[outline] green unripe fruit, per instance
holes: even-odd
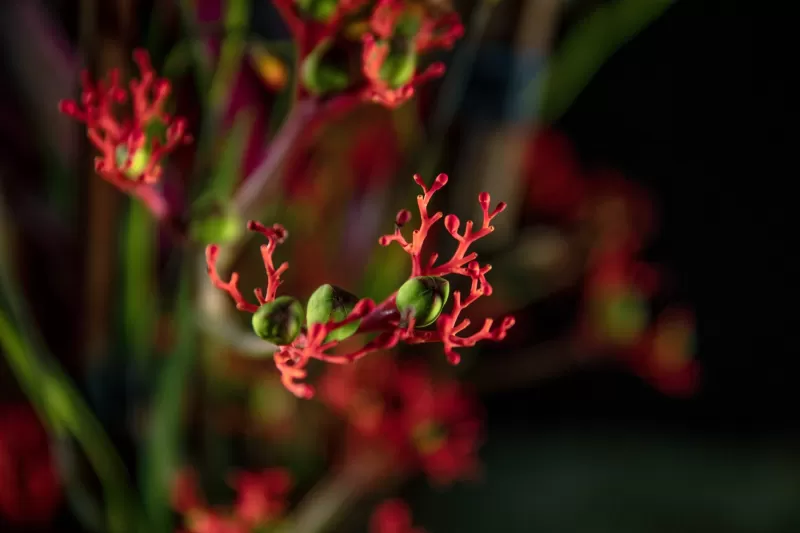
[[[144,147],[137,150],[133,155],[130,167],[122,172],[129,178],[136,179],[143,174],[146,169],[150,159],[150,151]],[[126,164],[129,152],[126,145],[122,144],[117,146],[115,155],[118,168],[123,168]]]
[[[359,300],[358,297],[341,288],[328,284],[324,284],[314,291],[309,299],[306,318],[309,325],[333,321],[337,322],[345,320]],[[359,327],[360,319],[330,332],[326,337],[325,342],[332,341],[341,341],[353,335]]]
[[[255,332],[260,338],[277,345],[288,345],[297,337],[303,324],[304,314],[302,304],[296,299],[290,296],[280,296],[271,301],[264,304],[254,313],[252,320],[252,325]]]
[[[300,73],[303,84],[309,92],[316,95],[320,95],[332,92],[342,91],[350,85],[350,78],[347,72],[343,68],[325,61],[325,56],[331,45],[330,41],[326,40],[319,44],[306,58],[303,62]]]
[[[396,298],[396,305],[403,318],[415,317],[415,327],[423,327],[432,324],[440,315],[448,299],[450,290],[448,281],[442,277],[434,276],[421,276],[407,280],[398,290]]]
[[[412,80],[416,72],[417,66],[417,54],[413,49],[405,53],[391,53],[385,60],[380,69],[380,75],[382,79],[388,83],[391,88],[395,89],[406,85]]]
[[[305,15],[319,22],[327,22],[335,15],[338,8],[338,0],[296,0],[296,4],[299,10]]]

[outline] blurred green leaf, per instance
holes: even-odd
[[[101,483],[106,503],[106,530],[115,533],[126,533],[132,530],[131,524],[137,524],[136,496],[129,482],[125,466],[102,427],[70,380],[56,365],[52,359],[33,347],[33,343],[23,335],[19,321],[13,321],[4,310],[0,310],[0,346],[23,389],[54,432],[60,435],[71,434],[79,443]],[[10,286],[5,276],[1,275],[3,292],[9,293]],[[10,300],[20,301],[12,296]]]
[[[192,67],[193,61],[193,48],[195,44],[188,40],[184,40],[175,44],[167,54],[162,69],[162,74],[166,79],[175,80],[183,76]]]
[[[172,531],[170,499],[170,490],[174,475],[180,465],[180,449],[182,432],[181,415],[183,408],[183,399],[196,357],[196,338],[198,333],[190,293],[191,261],[184,266],[178,297],[177,314],[177,341],[173,352],[167,358],[164,366],[159,373],[142,455],[141,470],[142,488],[145,511],[153,528],[158,532],[168,533]]]
[[[599,6],[587,17],[572,28],[563,41],[550,57],[542,83],[539,117],[543,122],[551,122],[559,118],[570,106],[604,64],[618,49],[660,16],[673,4],[674,0],[617,0]],[[529,105],[535,106],[538,93],[532,86],[528,92]]]

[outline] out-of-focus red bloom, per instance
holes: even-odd
[[[639,252],[655,230],[656,220],[653,203],[645,190],[627,179],[617,171],[604,169],[589,174],[586,183],[586,195],[583,206],[584,213],[596,237],[593,247],[604,253],[610,251],[632,255]]]
[[[467,336],[459,335],[471,324],[470,320],[461,317],[461,313],[479,298],[492,295],[492,287],[485,278],[492,265],[479,265],[476,252],[469,252],[470,245],[493,232],[492,220],[507,206],[502,201],[492,210],[490,194],[484,192],[479,194],[478,201],[483,214],[479,227],[475,230],[473,221],[467,221],[463,233],[459,233],[461,221],[454,215],[428,214],[428,206],[434,194],[447,183],[447,176],[441,173],[429,188],[418,175],[413,177],[424,193],[416,197],[421,219],[419,230],[414,231],[411,241],[406,240],[401,228],[410,221],[411,213],[404,209],[395,217],[395,233],[382,236],[378,242],[384,247],[396,242],[412,259],[411,277],[457,275],[469,278],[471,282],[469,291],[463,298],[460,290],[452,294],[453,303],[450,313],[442,312],[435,321],[435,330],[417,329],[414,318],[403,319],[397,309],[396,291],[379,304],[368,298],[359,300],[344,320],[313,324],[300,331],[290,344],[281,345],[273,358],[286,388],[300,398],[311,398],[314,393],[313,387],[301,382],[307,375],[306,365],[312,359],[338,364],[352,363],[371,353],[392,348],[402,341],[408,344],[441,343],[450,364],[458,364],[461,358],[456,349],[473,346],[481,340],[501,341],[514,324],[514,317],[507,316],[494,328],[494,319],[486,319],[479,330]],[[216,266],[219,249],[217,245],[209,245],[206,251],[209,279],[216,287],[229,293],[239,310],[256,313],[260,306],[273,302],[283,273],[288,267],[288,262],[274,267],[273,254],[278,244],[284,241],[287,235],[285,228],[276,223],[271,228],[250,220],[248,229],[262,234],[268,241],[261,249],[267,277],[266,291],[255,289],[258,305],[246,301],[238,288],[238,274],[234,273],[226,283],[220,276]],[[423,257],[423,246],[430,230],[443,217],[446,230],[459,244],[450,259],[436,266],[438,254]],[[380,332],[377,336],[357,350],[341,355],[329,354],[339,343],[335,340],[327,340],[330,333],[358,321],[357,333]]]
[[[172,485],[172,506],[179,513],[186,514],[205,506],[205,503],[200,493],[196,473],[195,471],[189,468],[185,468],[177,473]]]
[[[579,213],[587,192],[581,169],[569,139],[562,134],[552,129],[546,129],[538,132],[533,138],[525,157],[525,173],[528,179],[528,204],[533,210],[543,215],[566,221],[573,221]]]
[[[396,499],[392,499],[381,503],[374,511],[370,519],[369,533],[425,533],[424,529],[413,527],[411,512],[407,505],[402,500]]]
[[[344,416],[356,434],[356,444],[361,440],[366,446],[377,444],[393,457],[392,465],[407,470],[420,469],[435,483],[443,484],[473,476],[477,471],[477,452],[482,436],[482,424],[478,404],[457,381],[433,381],[425,367],[418,365],[397,365],[390,357],[373,357],[358,364],[332,369],[323,379],[320,385],[323,399],[333,410]]]
[[[421,72],[416,72],[419,55],[437,48],[450,49],[463,34],[463,27],[457,13],[435,14],[418,4],[410,4],[402,0],[378,0],[370,19],[370,33],[365,34],[362,61],[363,73],[369,83],[364,97],[389,107],[396,107],[412,97],[416,87],[428,80],[443,75],[445,68],[444,63],[434,63]]]
[[[106,81],[93,82],[86,70],[82,74],[83,91],[79,103],[74,100],[62,100],[58,106],[62,112],[86,124],[88,138],[102,154],[94,160],[97,173],[123,191],[128,191],[140,184],[152,184],[158,181],[162,172],[161,160],[180,145],[191,142],[192,138],[186,133],[187,123],[185,119],[172,117],[164,110],[172,87],[169,81],[158,77],[152,67],[147,51],[139,49],[134,52],[133,57],[140,71],[140,79],[130,81],[128,91],[120,84],[120,69],[112,69]],[[117,107],[130,99],[131,109],[130,115],[118,119]],[[163,136],[157,131],[163,127]]]
[[[291,488],[292,481],[288,472],[282,469],[270,469],[259,473],[243,472],[236,474],[232,484],[237,492],[237,500],[235,504],[235,513],[238,518],[251,526],[267,523],[281,517],[286,510],[286,499]]]
[[[388,124],[380,121],[359,129],[349,155],[350,166],[354,174],[354,183],[356,191],[360,192],[368,190],[373,186],[382,185],[393,176],[393,171],[399,166],[401,158],[399,143],[396,131]]]
[[[24,525],[42,524],[51,520],[61,503],[62,494],[51,452],[47,433],[31,407],[26,405],[0,405],[0,515],[9,522]]]
[[[643,337],[639,345],[629,355],[631,364],[641,376],[664,393],[676,396],[686,396],[696,392],[700,379],[700,366],[694,358],[695,342],[695,330],[694,317],[690,311],[679,308],[670,308],[661,313],[654,324]]]
[[[184,515],[185,529],[192,533],[246,533],[255,529],[277,525],[283,518],[286,507],[286,499],[291,486],[291,477],[285,469],[273,468],[256,473],[250,472],[240,472],[234,476],[231,483],[237,493],[236,501],[230,508],[210,509],[199,494],[194,475],[189,469],[180,473],[173,486],[173,505],[176,511]]]

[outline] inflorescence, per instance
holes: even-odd
[[[487,318],[479,330],[467,336],[459,336],[470,324],[470,320],[459,316],[463,311],[481,297],[491,295],[492,288],[485,278],[492,266],[478,264],[476,252],[469,252],[470,245],[494,231],[491,222],[507,205],[502,202],[490,210],[490,195],[485,192],[478,195],[483,217],[477,229],[472,221],[466,221],[463,233],[459,233],[460,221],[455,215],[429,214],[428,206],[434,194],[447,183],[447,176],[441,173],[429,188],[418,175],[413,178],[424,192],[416,198],[422,222],[408,241],[401,230],[412,219],[409,210],[400,211],[395,220],[395,231],[378,239],[383,247],[396,241],[411,258],[411,275],[405,284],[379,304],[368,298],[358,298],[335,286],[323,284],[310,299],[306,317],[299,301],[289,296],[276,296],[281,274],[289,267],[286,262],[275,268],[273,252],[287,237],[286,229],[277,224],[269,228],[255,221],[248,222],[248,229],[262,234],[268,241],[261,249],[267,277],[266,290],[254,289],[258,304],[247,302],[238,288],[238,273],[233,273],[227,282],[220,277],[216,265],[219,248],[215,245],[208,246],[206,252],[209,277],[215,286],[229,293],[239,310],[253,313],[253,325],[257,335],[279,346],[274,358],[285,387],[301,398],[313,397],[314,389],[302,381],[307,375],[306,367],[311,358],[338,365],[352,363],[370,353],[395,347],[398,343],[415,344],[441,342],[449,363],[458,364],[461,358],[455,349],[473,346],[481,340],[502,340],[514,323],[513,317],[505,317],[495,328],[493,319]],[[451,258],[437,266],[438,254],[423,256],[423,245],[432,227],[443,218],[446,230],[459,243]],[[378,335],[358,349],[348,353],[335,355],[328,353],[349,335],[373,333]],[[452,274],[468,277],[472,285],[466,295],[453,291],[453,306],[449,313],[442,311],[449,295],[449,282],[443,277]],[[433,326],[429,329],[421,329],[424,324]]]
[[[126,193],[141,184],[153,184],[159,181],[162,173],[161,160],[180,145],[192,142],[192,138],[187,132],[187,119],[173,117],[164,110],[171,91],[171,82],[157,76],[152,66],[147,51],[140,49],[134,51],[133,58],[140,70],[140,79],[131,79],[128,90],[120,83],[120,69],[112,69],[106,80],[93,81],[87,70],[82,73],[82,91],[80,102],[73,100],[63,100],[58,104],[61,112],[86,124],[88,138],[101,153],[95,160],[95,170],[105,179]],[[118,107],[129,102],[131,107],[130,115],[124,118],[118,118]]]

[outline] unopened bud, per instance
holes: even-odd
[[[350,84],[350,77],[344,69],[327,61],[325,57],[331,45],[330,41],[326,40],[319,44],[306,58],[303,62],[301,69],[301,79],[306,89],[311,93],[318,95],[345,90]]]
[[[327,22],[331,20],[336,13],[338,6],[338,0],[295,0],[295,4],[300,12],[310,18],[319,22]]]
[[[264,304],[253,314],[252,323],[253,330],[261,338],[279,346],[291,344],[300,332],[304,318],[304,313],[302,305],[298,300],[290,296],[280,296],[271,301]]]
[[[328,284],[324,284],[314,291],[308,302],[306,318],[309,326],[319,323],[326,323],[331,321],[340,322],[346,319],[359,301],[358,297],[341,288]],[[353,335],[359,327],[360,319],[330,332],[324,342],[343,340]]]
[[[403,318],[414,317],[416,327],[425,327],[435,322],[441,313],[448,298],[450,290],[448,281],[442,277],[434,276],[422,276],[408,279],[397,292],[396,305]]]

